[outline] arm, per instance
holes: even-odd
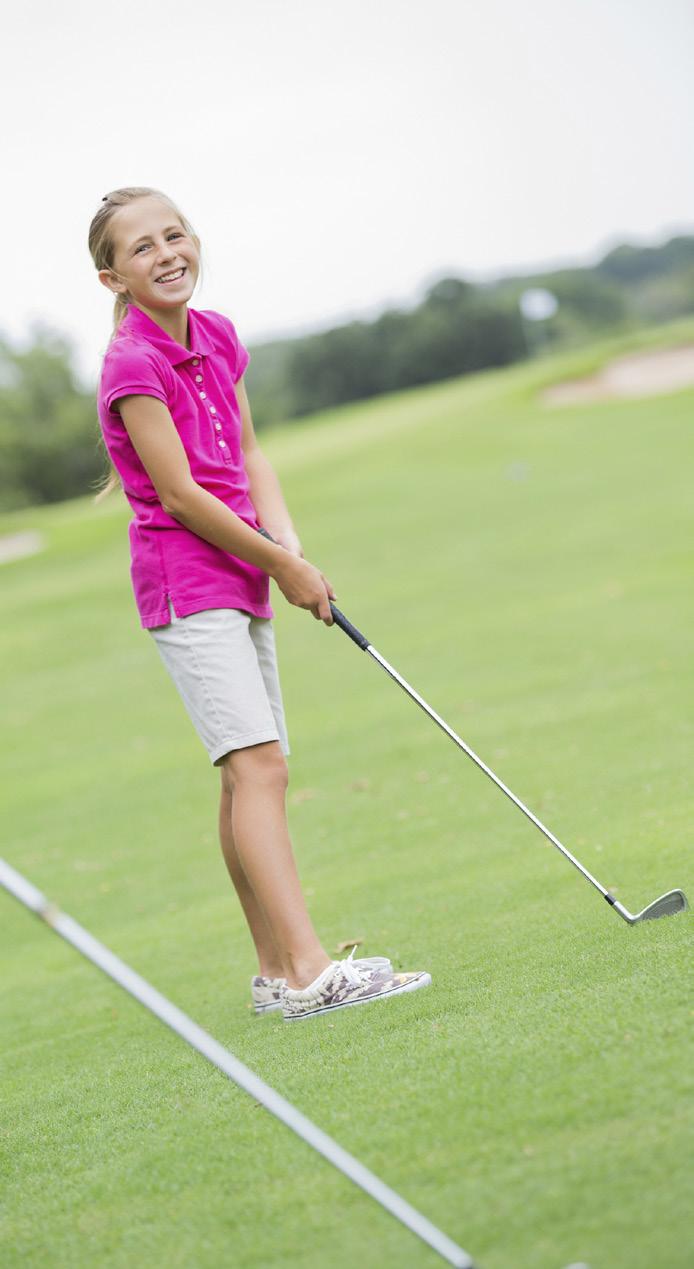
[[[118,408],[131,441],[151,479],[164,510],[197,535],[235,556],[258,567],[273,577],[289,602],[300,607],[310,609],[316,618],[332,624],[329,600],[333,594],[317,568],[257,533],[220,500],[194,481],[185,450],[166,405],[155,397],[133,395],[120,398],[113,406]]]
[[[277,475],[258,444],[253,425],[250,407],[243,377],[235,385],[242,422],[241,442],[243,451],[245,468],[249,478],[251,498],[260,522],[283,548],[301,557],[303,552],[284,499]]]

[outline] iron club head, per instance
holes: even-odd
[[[674,915],[689,908],[687,899],[682,889],[673,889],[658,898],[636,915],[635,921],[650,920],[669,915]]]
[[[637,914],[632,914],[619,903],[614,901],[613,905],[624,919],[631,925],[647,920],[652,920],[671,915],[687,910],[689,906],[686,896],[681,889],[673,889],[659,897]]]

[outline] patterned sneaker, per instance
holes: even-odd
[[[261,976],[254,976],[251,981],[251,996],[253,1009],[256,1015],[262,1015],[282,1009],[282,993],[286,985],[286,980],[282,978],[269,978]]]
[[[261,1015],[282,1010],[281,994],[286,985],[286,978],[269,978],[257,975],[251,979],[251,994],[252,1006],[256,1015]],[[390,967],[390,960],[384,957],[374,957],[355,960],[353,964],[366,966]]]
[[[313,983],[301,990],[285,988],[282,995],[283,1021],[288,1022],[331,1012],[338,1008],[358,1005],[404,993],[430,985],[431,977],[427,972],[403,973],[394,972],[389,962],[379,963],[384,958],[372,958],[372,962],[354,960],[352,952],[346,960],[332,962]]]

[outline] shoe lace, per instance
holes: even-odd
[[[363,981],[363,972],[358,966],[353,963],[353,957],[357,947],[353,947],[348,957],[340,962],[340,966],[345,977],[351,986],[359,986]]]

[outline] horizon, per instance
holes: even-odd
[[[439,268],[423,278],[411,297],[402,297],[396,302],[377,301],[371,306],[335,314],[300,327],[251,335],[244,341],[250,349],[276,343],[289,342],[324,333],[352,322],[374,323],[383,314],[390,311],[411,312],[419,306],[427,293],[437,282],[446,278],[456,278],[481,288],[505,282],[527,279],[531,281],[545,275],[567,270],[596,268],[613,250],[626,246],[638,249],[660,249],[679,238],[694,238],[694,224],[689,226],[682,224],[667,227],[656,240],[647,238],[637,241],[635,235],[628,239],[617,238],[582,258],[571,255],[524,268],[511,266],[502,270],[480,271]],[[33,344],[32,331],[43,328],[69,342],[76,362],[73,367],[83,388],[90,391],[95,384],[85,379],[80,366],[80,348],[71,333],[39,318],[34,327],[28,327],[22,336],[12,339],[0,325],[0,338],[6,339],[11,348],[24,350]],[[208,307],[193,301],[187,307],[202,311]]]
[[[110,300],[96,279],[86,242],[89,223],[105,191],[132,184],[164,189],[194,226],[203,243],[205,278],[196,305],[226,313],[248,345],[294,338],[389,309],[411,307],[434,278],[459,275],[481,285],[507,274],[528,276],[557,267],[590,267],[617,242],[651,243],[693,228],[694,168],[689,161],[694,84],[690,66],[694,19],[690,0],[613,0],[607,7],[599,0],[539,0],[522,10],[511,0],[488,0],[483,9],[437,0],[423,8],[405,0],[354,0],[348,14],[318,0],[257,0],[252,7],[200,0],[193,23],[184,0],[172,0],[164,16],[133,0],[121,0],[117,20],[83,0],[72,0],[70,38],[65,40],[65,12],[39,0],[37,5],[13,9],[5,24],[6,68],[0,87],[8,126],[3,158],[6,198],[0,328],[11,341],[22,340],[36,321],[62,333],[75,344],[80,376],[93,383],[110,333]]]
[[[408,311],[419,306],[428,291],[438,281],[448,278],[469,282],[476,287],[492,286],[503,282],[527,279],[531,280],[543,275],[577,269],[591,269],[596,267],[614,250],[625,246],[637,249],[661,249],[674,240],[682,238],[694,238],[694,219],[691,224],[667,226],[656,241],[649,238],[637,241],[635,236],[623,239],[618,236],[606,246],[597,248],[584,257],[569,255],[526,267],[510,265],[502,270],[481,271],[440,268],[434,271],[419,284],[410,301],[403,299],[392,306],[403,311]],[[297,333],[249,339],[249,344],[257,346],[264,343],[273,342],[321,333],[353,320],[374,320],[390,309],[382,302],[376,301],[373,307],[373,314],[369,317],[362,311],[340,315],[326,323]]]

